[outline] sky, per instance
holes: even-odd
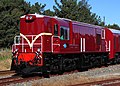
[[[101,17],[103,21],[103,17],[105,17],[105,24],[114,24],[114,23],[119,25],[120,27],[120,0],[88,0],[88,2],[92,8],[91,11],[91,12],[95,13]],[[53,10],[53,5],[55,5],[55,4],[54,0],[24,0],[31,3],[31,4],[35,4],[33,3],[38,2],[42,4],[46,4],[46,5],[45,9],[49,9]],[[60,2],[60,0],[56,0],[59,2]],[[79,1],[81,0],[77,0]]]

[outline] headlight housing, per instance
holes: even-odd
[[[17,49],[12,53],[13,55],[14,56],[18,56],[18,49]]]
[[[37,50],[38,53],[41,53],[39,52],[41,51],[39,47]]]

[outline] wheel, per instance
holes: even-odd
[[[88,68],[81,68],[81,72],[88,71]]]
[[[43,74],[43,77],[46,78],[50,78],[49,74]]]
[[[58,74],[61,75],[65,72],[62,71],[59,71]]]

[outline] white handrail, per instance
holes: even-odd
[[[19,37],[20,40],[20,36],[16,36],[14,38],[14,42],[15,48],[15,50],[17,45],[22,46],[22,52],[26,51],[26,48],[24,51],[24,46],[26,45],[30,45],[28,43],[24,43],[24,39],[25,38],[21,37],[21,44],[20,41],[18,43],[16,42],[18,37]],[[42,50],[42,36],[39,37],[41,37],[41,41],[37,43],[34,43],[34,45],[41,45],[41,52]],[[35,36],[36,38],[36,35],[26,35],[26,37],[28,37],[32,38],[32,41]],[[33,45],[32,48],[29,49],[32,49],[32,53],[33,51]]]
[[[54,36],[54,34],[51,38],[51,46],[52,50],[51,48],[52,52],[54,51],[53,46],[55,45],[60,46],[60,44],[56,44],[53,42],[53,38],[56,37],[60,39],[60,36]]]

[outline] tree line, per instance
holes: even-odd
[[[116,24],[110,25],[105,25],[104,20],[103,22],[100,16],[99,16],[95,13],[91,12],[92,7],[90,5],[86,0],[79,0],[81,1],[73,0],[60,0],[60,2],[59,4],[57,0],[53,0],[55,1],[55,5],[53,7],[54,11],[52,11],[49,9],[45,9],[46,4],[44,4],[36,2],[35,4],[31,5],[30,2],[27,2],[23,0],[0,0],[0,48],[4,48],[6,47],[10,48],[12,46],[14,38],[15,35],[19,34],[19,28],[20,20],[20,16],[22,16],[26,14],[33,13],[37,13],[50,16],[56,16],[64,18],[66,18],[77,21],[88,23],[92,24],[97,25],[103,26],[111,28],[120,29],[120,27]]]

